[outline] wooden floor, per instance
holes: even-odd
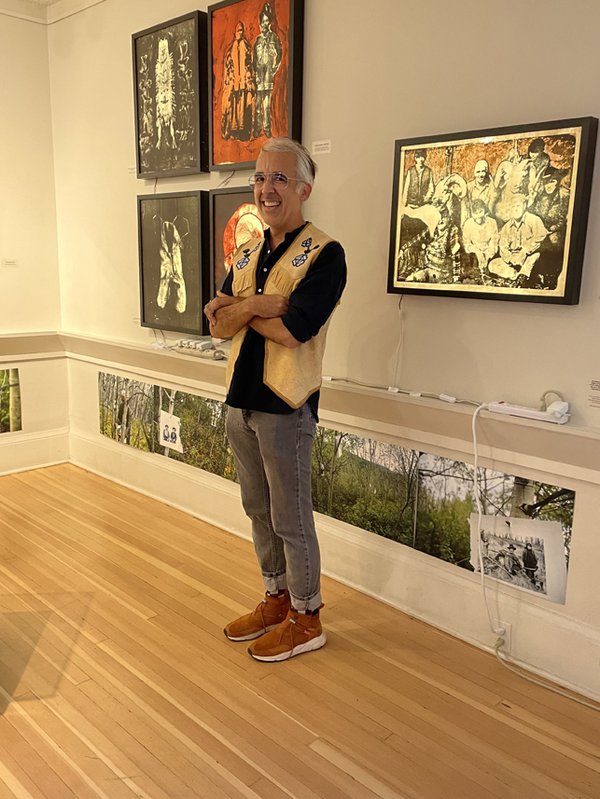
[[[167,506],[69,465],[0,477],[0,798],[49,799],[221,799],[225,797],[321,799],[484,799],[598,799],[600,795],[600,713],[520,680],[488,655],[331,580],[324,580],[325,621],[330,640],[324,649],[276,665],[251,661],[243,644],[230,644],[221,633],[225,622],[255,605],[262,593],[250,544]]]

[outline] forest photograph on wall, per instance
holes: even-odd
[[[208,333],[207,322],[202,311],[209,293],[208,198],[208,192],[184,192],[180,193],[138,196],[139,259],[140,271],[140,318],[142,326],[199,335]]]
[[[5,369],[0,369],[0,433],[14,432],[22,430],[20,383],[19,376],[19,370],[16,368],[7,368]]]
[[[396,141],[388,275],[388,293],[409,293],[568,304],[576,304],[579,299],[598,120],[590,117]]]
[[[304,0],[225,0],[208,7],[211,115],[209,126],[209,153],[211,169],[239,169],[252,166],[264,142],[269,138],[286,136],[300,140],[301,131],[303,34]]]
[[[254,201],[253,191],[246,187],[217,189],[210,192],[211,270],[211,296],[216,296],[216,291],[220,290],[233,262],[233,257],[238,248],[253,237],[264,235],[265,224]]]
[[[320,426],[316,430],[313,454],[313,501],[315,510],[419,551],[469,571],[476,569],[470,520],[475,508],[472,465],[463,462]],[[480,467],[478,474],[480,503],[486,520],[498,517],[497,527],[507,529],[506,521],[519,518],[522,532],[518,540],[524,546],[530,541],[538,559],[524,560],[520,548],[510,562],[505,554],[504,538],[485,536],[486,573],[512,587],[536,593],[549,600],[564,604],[575,500],[575,492],[565,488]],[[552,522],[553,536],[549,534],[542,522]]]
[[[513,588],[536,593],[542,598],[564,604],[576,492],[566,488],[484,468],[478,468],[479,498],[482,511],[482,529],[478,529],[472,465],[463,462],[318,425],[315,432],[311,469],[313,503],[315,511],[471,572],[478,570],[478,543],[481,539],[485,575]],[[226,437],[226,405],[221,401],[99,372],[100,433],[141,450],[157,453],[232,481],[237,481],[233,456]]]
[[[137,177],[144,178],[184,175],[208,170],[208,124],[206,79],[207,51],[206,13],[196,11],[134,34],[132,39],[135,111]]]
[[[99,409],[99,425],[100,433],[118,442],[143,451],[165,456],[230,480],[235,480],[235,468],[232,453],[228,445],[225,428],[226,407],[223,402],[174,389],[146,383],[101,371],[98,375]],[[168,430],[164,429],[168,419]]]

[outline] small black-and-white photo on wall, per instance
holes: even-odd
[[[480,522],[477,513],[470,515],[471,549],[471,563],[476,571],[481,572],[480,556],[484,574],[521,590],[532,592],[541,597],[560,604],[565,602],[567,576],[567,562],[561,522],[526,518],[483,515]]]
[[[183,449],[181,441],[181,422],[179,417],[161,410],[159,425],[161,444],[165,447],[176,450],[178,452],[183,453]]]

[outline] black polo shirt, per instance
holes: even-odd
[[[303,343],[315,336],[334,310],[342,294],[346,281],[346,266],[344,250],[338,242],[328,242],[314,259],[305,276],[290,296],[288,310],[282,318],[283,324],[296,339]],[[233,407],[270,413],[290,413],[294,410],[263,383],[265,348],[265,338],[249,326],[244,339],[234,369],[226,403]],[[305,225],[301,225],[298,229],[286,234],[284,240],[274,251],[270,252],[270,230],[265,230],[265,241],[260,251],[256,274],[256,293],[262,293],[267,278],[271,270]],[[233,266],[223,283],[222,292],[233,297]],[[316,418],[320,393],[317,389],[307,400]]]

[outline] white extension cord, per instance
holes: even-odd
[[[491,631],[497,636],[494,646],[494,653],[498,661],[506,668],[527,681],[567,698],[596,711],[600,711],[600,705],[583,700],[566,691],[539,680],[527,673],[523,667],[515,667],[508,654],[502,651],[505,643],[506,631],[502,627],[495,624],[488,604],[485,583],[485,578],[481,538],[478,534],[478,559],[480,571],[480,580],[484,602]],[[477,530],[481,530],[482,511],[479,487],[478,466],[478,451],[476,429],[477,418],[482,410],[491,410],[488,404],[484,403],[477,406],[472,417],[473,456],[473,476],[474,494],[478,517]],[[561,400],[561,405],[567,405]]]

